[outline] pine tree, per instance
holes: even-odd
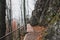
[[[37,0],[35,5],[35,9],[32,11],[32,17],[31,17],[30,24],[34,26],[34,25],[40,25],[41,26],[42,25],[42,26],[47,26],[48,27],[48,30],[47,30],[47,35],[44,37],[44,40],[46,39],[46,40],[49,39],[49,40],[55,40],[53,37],[53,35],[55,37],[55,34],[58,35],[56,34],[56,30],[55,27],[52,26],[57,25],[58,21],[60,21],[60,5],[59,5],[60,4],[60,0]],[[58,28],[58,25],[57,28]],[[56,40],[57,40],[57,39]]]

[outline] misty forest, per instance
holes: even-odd
[[[0,40],[60,40],[60,0],[0,0]]]

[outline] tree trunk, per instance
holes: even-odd
[[[5,35],[6,28],[5,19],[5,12],[6,0],[0,0],[0,38]],[[1,40],[6,40],[4,38],[2,39],[0,39]]]

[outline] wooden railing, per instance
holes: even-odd
[[[4,36],[0,38],[0,40],[6,39],[7,40],[11,39],[12,37],[12,40],[24,40],[22,39],[23,37],[26,32],[24,32],[24,27],[23,26],[13,31],[8,33]]]

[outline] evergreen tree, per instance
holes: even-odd
[[[46,40],[49,39],[49,40],[57,40],[57,38],[55,36],[57,35],[56,30],[58,30],[58,26],[54,27],[55,25],[57,25],[57,23],[60,23],[58,21],[60,21],[60,5],[59,5],[60,4],[60,0],[37,0],[35,5],[35,9],[32,11],[32,17],[31,17],[30,23],[33,27],[34,25],[40,25],[41,26],[41,25],[46,27],[47,26],[48,27],[48,30],[47,30],[47,35],[45,35],[44,40],[46,39]],[[60,32],[58,31],[58,32]],[[56,27],[57,27],[57,28]],[[55,28],[56,28],[56,29]],[[56,34],[56,35],[55,34]],[[55,37],[55,38],[54,38]],[[56,39],[55,38],[56,38]]]

